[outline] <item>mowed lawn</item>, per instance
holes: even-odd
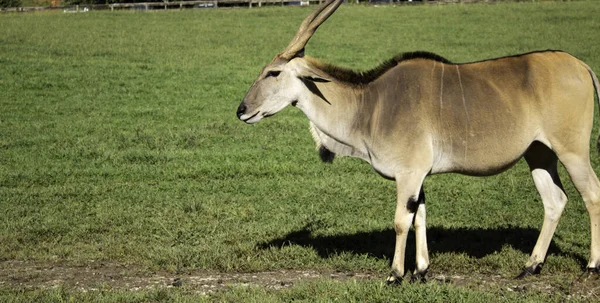
[[[147,13],[117,12],[0,14],[0,262],[25,261],[34,264],[85,267],[94,262],[123,265],[149,272],[164,271],[175,273],[202,270],[214,272],[254,272],[288,270],[370,272],[379,279],[336,281],[320,279],[277,291],[257,287],[229,289],[204,296],[186,288],[132,292],[105,290],[97,294],[69,289],[22,290],[0,280],[0,299],[19,301],[160,301],[231,300],[382,301],[465,301],[563,300],[569,295],[569,288],[551,296],[537,289],[514,292],[499,288],[488,289],[435,282],[386,288],[382,283],[388,272],[394,244],[395,183],[381,178],[362,160],[338,157],[330,166],[320,162],[303,113],[293,107],[250,127],[235,117],[236,108],[261,68],[286,46],[311,8],[272,7],[257,9],[222,9],[151,12]],[[344,5],[321,27],[306,48],[306,54],[357,70],[369,69],[400,52],[425,50],[437,53],[455,62],[468,62],[538,50],[559,49],[577,56],[600,74],[600,1],[551,2],[381,7]],[[520,161],[516,167],[498,176],[479,178],[443,174],[426,179],[428,234],[432,276],[473,275],[509,277],[517,276],[535,245],[544,212],[526,165]],[[561,175],[570,199],[557,230],[542,273],[550,283],[570,283],[582,273],[589,255],[589,218],[584,204],[561,166]],[[600,154],[595,150],[596,126],[591,140],[593,165],[600,173]],[[409,236],[407,266],[414,269],[414,239]]]

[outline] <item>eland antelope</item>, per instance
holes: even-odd
[[[317,29],[341,4],[343,0],[329,0],[305,19],[290,44],[263,69],[237,109],[238,118],[247,123],[256,123],[290,105],[298,107],[309,119],[311,131],[323,161],[332,161],[336,154],[357,157],[367,161],[383,177],[395,180],[397,185],[397,204],[394,217],[395,249],[388,283],[395,283],[403,279],[406,241],[409,229],[414,224],[416,247],[416,268],[410,280],[424,280],[429,263],[426,235],[426,217],[423,181],[427,175],[451,172],[477,176],[497,175],[524,157],[530,169],[534,183],[543,201],[544,218],[539,237],[520,277],[539,273],[567,199],[557,171],[557,160],[563,164],[585,203],[591,219],[591,252],[587,268],[590,273],[600,273],[600,183],[590,164],[589,150],[594,108],[594,95],[599,93],[598,79],[589,66],[567,53],[559,51],[540,51],[471,63],[454,64],[439,56],[425,52],[406,53],[392,58],[373,70],[360,72],[334,66],[304,55],[304,47]]]

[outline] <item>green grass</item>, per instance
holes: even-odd
[[[493,291],[476,291],[453,286],[432,284],[426,285],[416,285],[404,284],[401,292],[398,288],[391,288],[380,282],[370,281],[357,283],[352,281],[342,282],[327,280],[318,280],[311,283],[303,283],[292,288],[274,291],[256,287],[231,287],[225,291],[213,294],[209,296],[197,294],[190,290],[182,289],[175,290],[167,289],[133,292],[121,291],[99,290],[91,292],[79,292],[64,288],[60,288],[28,291],[20,291],[10,290],[0,291],[0,299],[7,303],[28,302],[77,302],[81,303],[90,302],[255,302],[259,303],[272,302],[397,302],[437,302],[441,303],[452,302],[504,302],[508,303],[517,302],[563,302],[568,298],[563,295],[550,296],[542,294],[499,292],[498,288]],[[575,298],[570,298],[574,302],[580,302]]]
[[[380,178],[366,163],[350,158],[337,159],[331,166],[319,163],[305,118],[297,109],[288,109],[252,127],[237,121],[234,111],[263,65],[286,46],[310,8],[272,8],[255,9],[176,11],[148,13],[119,12],[0,14],[0,255],[0,260],[25,260],[34,262],[85,265],[94,260],[136,266],[149,271],[160,270],[179,272],[198,269],[230,272],[296,269],[371,271],[386,276],[393,248],[394,183]],[[600,73],[599,3],[595,1],[392,7],[343,6],[316,34],[307,47],[307,54],[347,67],[365,70],[402,51],[432,50],[458,63],[542,49],[561,49],[574,54]],[[525,164],[521,163],[498,177],[476,178],[453,175],[432,176],[426,182],[431,270],[438,273],[517,275],[534,246],[544,211]],[[580,273],[589,255],[589,220],[585,206],[562,170],[570,200],[559,224],[543,274],[572,278]],[[280,292],[257,289],[235,290],[216,295],[219,301],[242,296],[288,300],[314,294],[325,302],[336,298],[321,289],[339,290],[350,301],[368,301],[378,282],[339,283],[323,281]],[[415,296],[461,298],[484,301],[495,295],[455,287],[429,285],[408,287]],[[59,290],[42,290],[22,296],[43,296],[51,302]],[[414,242],[409,238],[407,265],[411,268],[414,261]],[[140,293],[143,302],[164,293]],[[372,301],[385,301],[393,291],[385,290],[382,299],[373,296]],[[600,169],[600,155],[594,151],[591,160]],[[176,300],[177,292],[165,292],[166,297]],[[16,293],[7,290],[3,295],[13,297]]]

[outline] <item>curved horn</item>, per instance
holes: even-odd
[[[303,50],[309,40],[317,29],[341,4],[344,0],[329,0],[319,7],[312,13],[303,20],[295,36],[290,43],[278,57],[289,60],[290,60]]]

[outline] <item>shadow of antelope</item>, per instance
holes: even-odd
[[[539,230],[534,228],[520,227],[515,226],[492,228],[445,228],[437,226],[428,227],[427,233],[429,248],[434,254],[441,253],[451,253],[464,254],[472,258],[480,259],[492,254],[500,252],[505,245],[527,254],[531,251],[539,235]],[[395,231],[391,228],[380,230],[328,236],[312,235],[315,228],[310,222],[301,229],[290,232],[285,236],[256,244],[258,249],[277,249],[289,245],[297,245],[314,249],[321,258],[328,258],[344,252],[359,255],[368,255],[380,259],[385,259],[391,264],[394,251],[393,247]],[[550,255],[562,255],[576,260],[583,270],[587,262],[584,257],[569,251],[563,251],[552,241],[548,251]],[[406,257],[414,257],[415,252],[409,249]],[[414,239],[414,233],[410,232],[409,241]]]

